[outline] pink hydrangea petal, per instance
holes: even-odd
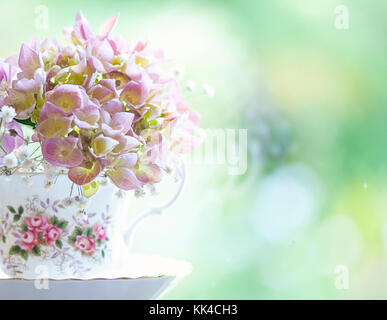
[[[55,115],[61,117],[66,117],[66,114],[63,109],[60,108],[49,102],[46,102],[43,106],[40,113],[39,121],[43,121],[47,119],[51,116]]]
[[[23,44],[20,51],[18,63],[20,68],[23,72],[23,74],[29,78],[32,78],[35,71],[37,69],[41,67],[41,61],[40,61],[38,53],[25,44]]]
[[[117,55],[130,52],[129,51],[129,46],[127,41],[122,36],[118,35],[111,35],[108,39],[111,45],[114,50],[115,55]]]
[[[151,163],[144,165],[140,165],[140,167],[136,172],[136,176],[143,184],[152,183],[157,183],[161,181],[161,170],[159,166],[155,164]]]
[[[92,97],[98,99],[100,103],[103,103],[118,97],[115,86],[115,80],[113,79],[104,79],[100,81],[94,87],[90,89],[89,93],[90,93]]]
[[[130,43],[131,52],[140,52],[144,50],[147,45],[147,41],[145,39],[139,38],[135,38],[137,39],[133,39]]]
[[[124,106],[122,102],[120,101],[112,100],[107,102],[102,105],[102,109],[107,112],[113,114],[113,113],[122,112],[124,111]]]
[[[67,112],[71,111],[75,109],[80,108],[83,106],[82,92],[79,86],[75,85],[67,84],[62,84],[64,85],[59,85],[55,87],[52,91],[47,92],[46,95],[47,100]]]
[[[106,62],[110,62],[114,57],[114,52],[109,42],[106,39],[99,43],[98,43],[95,49],[95,56],[101,61]]]
[[[13,84],[13,88],[16,89],[26,92],[38,93],[40,89],[44,83],[46,79],[46,75],[42,69],[37,69],[34,73],[34,74],[33,78],[29,79],[27,78],[23,78],[14,82]]]
[[[144,102],[149,95],[149,88],[143,82],[129,81],[123,90],[120,95],[120,100],[124,101],[130,104],[135,106],[140,105]]]
[[[68,176],[71,181],[78,185],[83,185],[87,184],[91,182],[99,175],[103,168],[100,163],[99,161],[93,161],[92,163],[88,165],[84,163],[81,165],[70,169],[68,173]]]
[[[50,117],[45,120],[41,122],[39,122],[39,124],[36,129],[39,134],[45,139],[52,138],[56,138],[63,137],[68,131],[71,125],[73,117],[63,117],[55,115],[51,115]]]
[[[24,144],[23,133],[19,124],[15,121],[12,121],[6,125],[8,130],[12,129],[16,131],[17,135],[16,136],[12,136],[9,132],[4,135],[2,142],[2,146],[4,149],[8,154],[12,152]]]
[[[122,89],[131,79],[128,75],[122,72],[116,71],[112,71],[106,75],[108,78],[113,79],[115,80],[115,84],[117,89]]]
[[[85,43],[94,36],[90,26],[87,20],[84,16],[81,11],[78,11],[76,18],[76,20],[72,34],[73,40],[81,44]]]
[[[117,14],[107,19],[101,26],[99,30],[99,35],[102,37],[106,37],[110,34],[117,22],[119,17],[119,14]]]
[[[118,141],[112,138],[103,136],[104,135],[100,135],[94,139],[91,143],[92,153],[97,157],[101,157],[112,151],[119,143]]]
[[[114,128],[120,129],[123,134],[126,134],[130,128],[133,120],[134,116],[132,113],[124,112],[119,112],[112,115],[112,119],[110,123],[113,129]]]
[[[138,180],[136,176],[130,169],[126,168],[119,168],[119,169],[108,171],[108,175],[112,182],[118,187],[124,190],[129,190],[136,189],[142,186],[143,184]]]
[[[17,114],[16,118],[21,119],[25,119],[29,118],[30,114],[33,110],[35,106],[36,102],[35,99],[34,94],[30,92],[26,92],[16,89],[11,88],[7,90],[8,96],[6,99],[6,104],[12,106],[15,110]]]
[[[125,75],[126,73],[130,79],[131,80],[138,82],[142,80],[144,73],[144,69],[137,65],[134,59],[134,57],[131,57],[127,62],[124,68]]]
[[[113,168],[117,169],[120,168],[133,168],[136,164],[138,160],[138,158],[137,154],[133,153],[129,153],[121,156],[118,159],[117,158],[113,164]]]
[[[113,153],[118,154],[124,153],[127,152],[140,145],[140,144],[139,140],[133,137],[125,135],[117,135],[119,136],[114,137],[119,143],[112,151]]]
[[[114,55],[114,51],[110,43],[106,39],[102,41],[94,39],[92,45],[88,46],[87,54],[87,58],[89,63],[91,67],[93,67],[96,71],[104,73],[116,70],[111,64],[112,59],[113,61]]]
[[[42,144],[42,152],[44,157],[46,161],[55,166],[72,168],[77,166],[81,164],[83,160],[83,156],[81,150],[78,149],[77,144],[78,139],[74,138],[69,138],[65,139],[59,138],[49,138],[51,139],[44,140]]]
[[[114,113],[111,117],[110,122],[108,116],[104,112],[105,118],[108,122],[109,123],[103,123],[102,125],[102,129],[105,135],[110,136],[115,136],[119,134],[125,134],[130,130],[131,126],[134,116],[132,113],[126,112],[117,112],[119,113]]]
[[[75,114],[74,123],[79,127],[83,129],[92,129],[97,127],[97,123],[100,117],[100,115],[98,107],[91,105],[89,105],[81,109],[76,109]]]

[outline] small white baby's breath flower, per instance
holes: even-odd
[[[126,195],[124,191],[120,189],[115,193],[115,196],[120,199],[123,199],[125,196]]]
[[[21,181],[22,183],[28,185],[28,186],[32,185],[32,181],[30,177],[31,176],[23,176],[22,180]]]
[[[99,182],[101,186],[107,186],[109,182],[109,181],[106,177],[102,177],[104,178],[101,178]]]
[[[214,89],[211,85],[207,84],[204,84],[203,86],[203,90],[206,95],[211,98],[214,96]]]
[[[173,170],[172,168],[168,166],[168,167],[165,168],[165,172],[168,174],[172,174]]]
[[[80,216],[82,216],[82,218],[88,217],[87,216],[87,214],[85,210],[84,209],[80,209],[76,211],[76,214]]]
[[[47,181],[48,180],[54,179],[57,174],[57,168],[48,163],[44,163],[43,165],[44,169],[44,173],[46,177]]]
[[[16,157],[13,153],[11,153],[7,155],[3,158],[3,165],[10,169],[14,168],[18,165],[18,161]]]
[[[73,205],[74,203],[74,199],[70,197],[65,198],[62,202],[62,205],[65,207],[69,207]]]
[[[84,209],[88,207],[90,203],[90,201],[86,198],[82,196],[79,196],[75,197],[75,202],[78,208]]]
[[[0,118],[4,120],[3,121],[7,123],[11,122],[16,115],[15,109],[13,107],[7,106],[6,105],[2,107],[0,111]]]
[[[143,189],[144,188],[139,188],[135,190],[134,193],[135,197],[138,198],[144,197],[146,193],[145,192]]]
[[[183,65],[176,65],[172,72],[174,77],[178,80],[182,80],[184,76],[184,69],[185,69]]]
[[[31,159],[27,159],[23,161],[21,165],[22,167],[23,168],[29,170],[33,168],[34,164],[34,163]]]
[[[29,154],[27,150],[23,149],[25,150],[22,150],[18,155],[18,159],[23,162],[25,160],[29,158]]]
[[[44,187],[44,188],[48,189],[52,187],[54,185],[54,181],[52,180],[47,179],[45,182]]]
[[[196,90],[196,85],[195,81],[191,80],[188,80],[186,84],[186,87],[188,91],[193,92]]]
[[[149,186],[148,184],[148,188],[149,190],[151,195],[154,196],[158,195],[160,193],[159,186],[160,185],[154,184],[150,184]]]

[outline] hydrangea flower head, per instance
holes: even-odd
[[[71,42],[63,47],[55,40],[32,39],[28,44],[23,44],[17,57],[0,60],[0,116],[6,124],[6,133],[0,136],[3,153],[0,160],[23,145],[23,133],[20,129],[20,124],[31,126],[34,131],[32,141],[41,145],[43,162],[67,171],[69,179],[78,185],[87,185],[101,176],[110,178],[111,182],[123,190],[137,189],[147,184],[159,182],[163,173],[176,165],[181,154],[188,152],[200,144],[202,135],[198,127],[199,115],[183,99],[177,80],[164,70],[166,59],[161,51],[150,49],[146,41],[140,40],[125,41],[123,37],[112,34],[119,15],[107,19],[101,26],[98,33],[94,33],[84,15],[78,12],[74,27],[65,29],[65,38]]]

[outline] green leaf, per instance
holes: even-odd
[[[2,239],[3,243],[7,242],[6,241],[6,238],[3,234]]]
[[[55,242],[56,246],[60,249],[62,249],[63,245],[63,244],[61,240],[56,240]]]
[[[59,220],[56,216],[52,216],[50,220],[50,223],[55,226],[58,226],[59,222]]]
[[[64,220],[60,222],[59,222],[57,226],[61,229],[65,229],[67,227],[68,223],[69,222]]]
[[[29,259],[28,258],[28,252],[25,250],[21,250],[21,257],[25,260]]]
[[[25,232],[29,231],[28,230],[28,226],[25,224],[22,225],[22,230]]]
[[[36,256],[40,256],[40,249],[38,245],[35,245],[33,249],[32,248],[32,253]]]
[[[20,214],[15,214],[17,215],[14,215],[13,221],[16,222],[20,220],[21,216]]]
[[[97,239],[97,241],[96,241],[98,246],[100,246],[102,243],[101,239]]]
[[[12,255],[17,254],[21,252],[21,249],[19,245],[15,245],[11,247],[9,251],[9,254]]]
[[[78,235],[82,235],[83,231],[80,227],[77,226],[75,229],[75,234]]]
[[[88,228],[86,231],[86,233],[87,237],[91,237],[93,231],[92,228]]]
[[[17,122],[24,125],[30,126],[34,129],[36,128],[36,124],[30,120],[32,119],[30,118],[28,119],[13,119]]]
[[[68,238],[71,242],[75,242],[76,241],[76,237],[74,236],[69,236]]]
[[[105,258],[105,253],[103,249],[101,252],[102,257]]]
[[[14,207],[10,206],[7,206],[8,210],[12,213],[16,213],[16,209],[15,211]]]
[[[24,210],[25,209],[21,206],[19,206],[18,211],[18,212],[20,215],[23,214]]]

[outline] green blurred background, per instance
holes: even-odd
[[[62,38],[62,28],[73,24],[76,12],[81,9],[96,31],[104,20],[117,12],[122,13],[116,31],[126,37],[143,36],[149,39],[151,46],[163,48],[168,56],[186,67],[183,82],[194,79],[198,92],[189,94],[187,100],[202,113],[202,126],[207,129],[248,128],[248,169],[244,175],[234,176],[228,174],[227,165],[190,165],[188,185],[181,199],[164,217],[151,220],[139,230],[135,245],[136,251],[184,259],[193,262],[193,273],[163,298],[208,299],[387,298],[387,253],[387,151],[386,64],[387,1],[292,0],[178,1],[91,1],[73,0],[61,1],[1,0],[0,39],[0,56],[4,57],[16,53],[29,36]],[[349,11],[349,28],[343,31],[335,28],[335,7],[346,4]],[[49,29],[37,29],[35,8],[40,5],[48,6]],[[341,265],[347,273],[349,286],[346,290],[336,286]],[[210,83],[216,91],[212,100],[200,93],[202,83]]]

